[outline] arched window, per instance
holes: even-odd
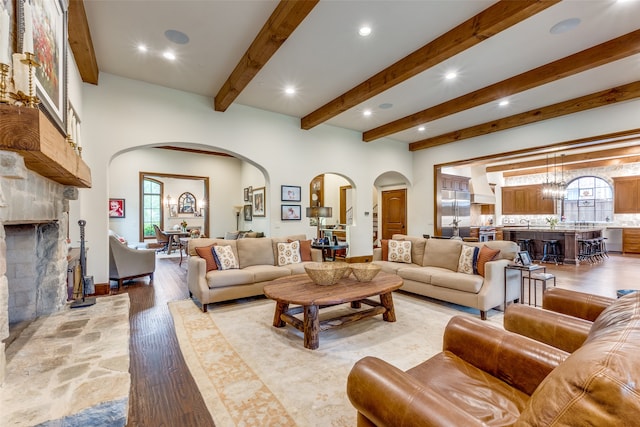
[[[593,176],[584,176],[576,179],[570,182],[567,187],[567,196],[564,202],[564,215],[567,222],[607,222],[611,220],[613,216],[613,192],[611,186],[603,179]]]
[[[149,178],[144,178],[142,182],[143,193],[141,210],[142,208],[142,222],[143,238],[151,238],[155,237],[155,231],[153,226],[156,225],[162,229],[163,227],[162,203],[163,183],[157,180]]]

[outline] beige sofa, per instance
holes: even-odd
[[[211,303],[263,294],[263,286],[274,279],[295,274],[305,273],[304,266],[307,262],[277,266],[277,243],[298,240],[307,240],[305,235],[295,235],[278,238],[247,238],[235,240],[203,238],[189,240],[188,252],[189,254],[187,278],[190,295],[200,301],[203,311],[207,312],[207,304]],[[206,261],[197,254],[195,247],[209,246],[214,244],[220,245],[226,245],[231,247],[239,264],[239,269],[219,270],[212,270],[207,272]],[[322,262],[322,251],[311,248],[312,262]]]
[[[478,243],[471,243],[446,239],[427,239],[402,235],[392,235],[393,240],[411,240],[411,264],[398,262],[382,261],[382,248],[374,248],[373,262],[382,266],[383,271],[399,275],[405,280],[401,290],[473,308],[480,310],[481,318],[485,320],[487,311],[504,303],[505,299],[505,273],[506,277],[507,301],[520,299],[520,272],[515,270],[505,270],[505,266],[511,263],[515,258],[519,249],[515,242],[507,241],[494,241]],[[463,245],[482,247],[485,243],[489,248],[501,250],[494,259],[485,264],[485,276],[458,272],[458,263]]]

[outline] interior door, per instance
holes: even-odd
[[[381,222],[382,226],[382,239],[391,239],[393,234],[406,234],[406,189],[401,189],[397,190],[383,191],[382,196]]]

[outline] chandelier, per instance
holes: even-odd
[[[542,187],[542,195],[543,199],[561,200],[566,198],[567,192],[566,188],[566,184],[564,180],[563,161],[564,153],[561,157],[561,180],[557,182],[557,167],[556,156],[554,153],[554,157],[553,174],[554,178],[552,182],[549,181],[549,160],[547,155],[546,176],[546,181]]]

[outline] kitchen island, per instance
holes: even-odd
[[[531,239],[534,247],[534,253],[530,254],[533,259],[539,260],[543,257],[544,240],[557,240],[560,246],[560,251],[564,263],[571,264],[579,264],[578,256],[579,254],[579,240],[592,239],[602,237],[603,232],[603,228],[592,227],[590,228],[569,228],[557,227],[553,230],[548,227],[503,227],[503,240],[510,240],[516,242],[520,239]]]

